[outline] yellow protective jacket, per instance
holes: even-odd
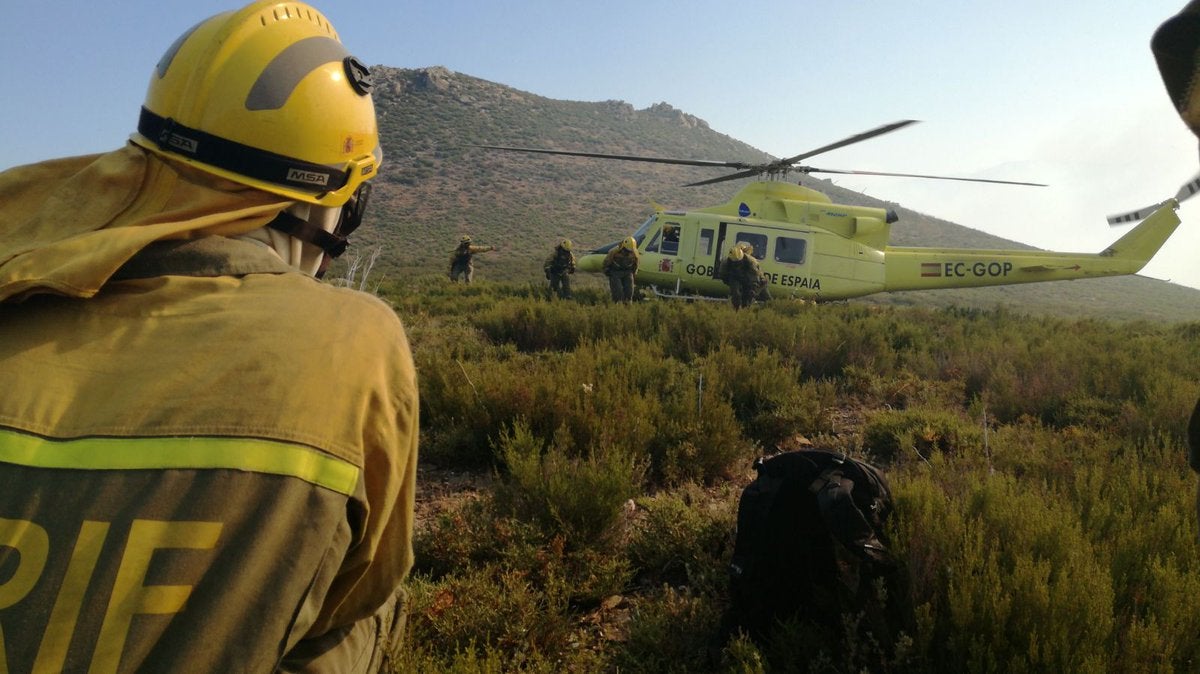
[[[765,278],[757,259],[750,255],[746,255],[738,260],[731,260],[727,259],[723,261],[718,272],[718,277],[728,284],[738,283],[748,287],[752,287],[765,282]]]
[[[576,269],[576,261],[572,251],[565,249],[561,246],[556,246],[553,252],[545,261],[543,266],[544,270],[547,274],[561,275],[574,273]]]
[[[603,262],[602,267],[603,272],[607,275],[633,274],[638,270],[639,262],[639,257],[637,253],[618,246],[608,252]]]
[[[322,284],[282,264],[264,245],[224,236],[256,228],[286,204],[267,194],[222,190],[133,147],[113,153],[22,167],[0,174],[0,299],[0,378],[6,390],[0,398],[0,671],[270,671],[303,667],[308,657],[327,647],[325,671],[343,671],[364,646],[346,637],[394,594],[410,567],[419,408],[414,370],[404,330],[394,313],[375,297]]]
[[[451,252],[449,260],[451,270],[456,266],[467,266],[471,264],[473,255],[494,251],[494,246],[480,246],[465,244],[460,244],[455,250]]]

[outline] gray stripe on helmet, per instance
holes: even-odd
[[[342,44],[332,38],[318,36],[303,39],[287,47],[266,66],[249,91],[244,105],[250,110],[268,110],[281,108],[301,80],[315,69],[329,62],[341,61],[349,54]]]
[[[205,21],[201,21],[193,26],[177,38],[170,46],[158,62],[155,70],[157,75],[160,79],[165,76],[173,60],[184,43]]]

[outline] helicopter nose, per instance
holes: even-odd
[[[601,272],[603,261],[605,256],[602,254],[587,254],[579,258],[577,262],[577,270],[585,272]]]

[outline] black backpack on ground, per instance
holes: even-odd
[[[884,476],[873,466],[837,453],[821,450],[801,450],[780,454],[756,463],[757,478],[743,490],[739,503],[734,552],[730,567],[730,609],[722,626],[723,638],[740,628],[757,641],[764,640],[781,621],[800,621],[827,628],[836,638],[844,613],[873,613],[878,620],[886,621],[882,606],[872,606],[876,578],[894,585],[896,565],[888,550],[884,525],[892,509],[891,491]],[[874,626],[875,638],[890,641],[892,628],[882,624]]]

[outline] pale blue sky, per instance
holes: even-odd
[[[883,2],[872,0],[818,3],[776,0],[659,2],[655,0],[472,2],[456,0],[422,3],[391,0],[343,0],[315,4],[327,14],[350,50],[366,63],[403,67],[440,66],[551,98],[592,101],[621,99],[641,108],[663,101],[705,120],[715,129],[777,156],[793,155],[897,119],[922,119],[922,124],[808,160],[821,167],[1001,178],[1051,183],[1049,188],[1023,188],[890,178],[837,178],[837,183],[945,219],[1044,248],[1096,253],[1125,231],[1107,228],[1103,216],[1164,200],[1199,169],[1196,141],[1173,113],[1147,45],[1155,27],[1183,5],[1183,0],[1127,0],[1106,2],[1009,0]],[[238,6],[238,2],[135,0],[97,4],[44,0],[10,5],[0,28],[0,54],[7,65],[5,95],[0,98],[0,169],[56,156],[109,150],[122,144],[133,126],[153,63],[178,34],[208,15]],[[1200,201],[1199,197],[1180,209],[1184,224],[1142,274],[1200,287]],[[656,195],[649,191],[628,197],[643,204]]]

